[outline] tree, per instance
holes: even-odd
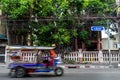
[[[30,36],[31,45],[34,45],[32,44],[34,41],[34,44],[39,45],[50,46],[51,44],[62,45],[68,44],[68,45],[74,42],[75,46],[75,50],[79,49],[78,48],[78,38],[82,43],[83,41],[87,44],[89,43],[87,39],[89,39],[89,36],[85,36],[90,33],[89,29],[91,25],[95,24],[103,20],[96,20],[96,23],[95,22],[94,24],[95,20],[87,18],[85,20],[85,17],[93,17],[95,16],[100,17],[104,15],[108,15],[110,16],[114,14],[109,14],[112,10],[111,6],[108,5],[114,2],[114,0],[108,1],[110,0],[0,0],[2,1],[2,5],[3,13],[8,15],[9,21],[10,21],[8,25],[9,28],[13,28],[14,31],[17,31],[13,34],[17,33],[18,25],[15,26],[14,24],[19,24],[21,27],[18,31],[20,30],[20,34],[22,38],[23,34],[27,34],[28,35],[23,37],[25,38],[23,41],[26,39],[26,43],[29,34]],[[25,30],[22,29],[26,28],[25,29]],[[85,30],[86,32],[83,31]],[[11,40],[14,41],[16,40]]]

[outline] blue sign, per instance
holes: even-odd
[[[104,26],[92,26],[91,29],[93,31],[100,31],[104,30]]]

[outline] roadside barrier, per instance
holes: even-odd
[[[107,51],[103,52],[105,51],[77,51],[75,52],[71,52],[68,54],[64,55],[62,54],[57,54],[57,56],[61,57],[63,55],[63,59],[66,60],[72,60],[76,63],[87,63],[85,64],[90,63],[109,63],[109,60],[111,60],[111,63],[118,63],[120,61],[119,56],[119,52],[115,51],[117,52],[114,51],[113,53],[111,50],[111,54],[110,57]],[[36,60],[36,53],[38,53],[34,50],[28,51],[23,51],[17,50],[19,53],[20,57],[21,55],[21,60],[27,62],[35,62]],[[6,56],[6,58],[5,62],[8,63],[10,62],[10,54],[12,54],[14,51],[17,51],[15,50],[11,51],[12,53],[8,52],[10,53],[4,56]],[[45,56],[44,54],[43,56]]]

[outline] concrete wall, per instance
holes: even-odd
[[[109,46],[111,50],[118,50],[117,45],[119,36],[118,35],[117,33],[115,36],[116,40],[114,40],[110,39],[110,41],[109,44],[110,42]],[[102,50],[108,50],[108,38],[102,38]]]

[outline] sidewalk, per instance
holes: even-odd
[[[0,67],[7,67],[7,64],[4,63],[0,63]]]
[[[113,64],[106,63],[108,64],[102,63],[92,63],[90,64],[66,64],[65,67],[68,68],[120,68],[120,66],[118,66],[118,63],[111,63]]]

